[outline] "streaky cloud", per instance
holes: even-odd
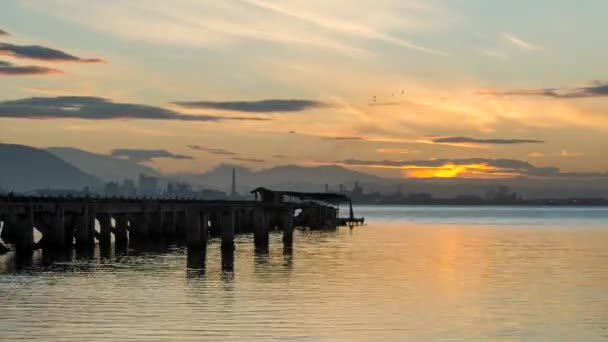
[[[503,96],[523,96],[544,97],[560,99],[578,99],[583,98],[606,97],[608,96],[608,82],[593,81],[590,85],[585,87],[565,88],[546,88],[530,89],[498,90],[486,90],[478,91],[478,94],[482,95]]]
[[[185,108],[198,109],[209,109],[233,111],[262,113],[279,112],[298,112],[313,109],[331,107],[329,104],[319,101],[298,99],[265,99],[267,100],[251,101],[177,101],[172,103]]]
[[[160,158],[164,158],[180,160],[186,160],[193,159],[193,157],[185,155],[175,154],[163,149],[115,149],[111,151],[111,156],[119,158],[127,159],[138,163],[150,161],[154,159]]]
[[[459,136],[455,136],[453,137],[446,137],[436,138],[431,141],[438,144],[445,143],[462,143],[485,144],[495,144],[499,145],[518,144],[545,143],[541,140],[529,139],[503,139],[495,138],[485,139],[469,137]]]
[[[39,66],[30,66],[32,65],[24,66],[17,65],[4,61],[0,61],[0,75],[5,76],[21,76],[44,75],[59,74],[63,73],[62,71],[57,69]]]
[[[0,29],[0,36],[9,36],[10,34],[10,33],[2,29]]]
[[[237,161],[253,163],[265,163],[265,160],[261,159],[249,158],[236,157],[233,157],[232,160]]]
[[[193,150],[200,151],[208,152],[209,153],[218,155],[233,156],[238,154],[224,149],[218,148],[210,148],[198,145],[187,145],[187,147]]]
[[[195,121],[249,120],[265,120],[258,118],[228,117],[205,115],[188,115],[160,107],[139,104],[125,103],[117,103],[105,98],[86,96],[60,96],[56,97],[32,97],[18,100],[0,101],[0,117],[11,118],[36,119],[76,119],[99,120],[134,119],[164,120]]]
[[[366,138],[355,136],[336,136],[334,137],[322,137],[320,138],[324,140],[337,141],[364,141],[365,139]]]
[[[83,58],[75,56],[59,50],[37,45],[18,45],[6,43],[0,43],[0,55],[6,55],[18,58],[41,60],[55,62],[64,62],[87,63],[101,63],[105,61],[98,58]]]

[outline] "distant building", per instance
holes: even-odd
[[[140,173],[139,180],[139,193],[141,196],[152,197],[158,196],[158,185],[159,181],[157,177],[150,177]]]
[[[121,195],[120,192],[120,188],[118,183],[114,182],[109,182],[105,184],[105,196],[108,197],[118,197]]]
[[[179,197],[182,198],[195,198],[199,196],[199,194],[193,191],[192,187],[189,183],[175,182],[171,182],[167,184],[167,189],[165,193],[164,192],[164,197],[173,198]]]
[[[137,194],[137,190],[134,181],[130,179],[125,179],[127,180],[124,180],[120,188],[120,196],[125,197],[135,197]]]

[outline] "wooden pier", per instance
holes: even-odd
[[[108,250],[113,240],[117,251],[156,241],[173,241],[185,244],[189,254],[197,255],[204,268],[208,240],[212,237],[220,238],[222,255],[232,256],[235,248],[234,240],[237,234],[253,234],[256,251],[267,251],[269,246],[269,231],[282,230],[284,250],[292,250],[294,228],[299,227],[323,230],[335,230],[341,222],[338,216],[337,203],[350,200],[341,194],[318,194],[272,191],[261,187],[251,192],[256,194],[256,201],[215,201],[168,199],[79,198],[19,197],[14,196],[0,197],[0,220],[2,224],[0,236],[4,242],[13,246],[18,255],[27,255],[40,248],[45,252],[70,253],[74,247],[82,255],[92,254],[97,241],[101,249]],[[34,242],[34,228],[43,236],[38,242]],[[0,243],[0,253],[10,250]],[[221,263],[228,270],[231,262]]]

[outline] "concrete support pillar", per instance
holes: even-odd
[[[185,210],[175,210],[173,213],[174,218],[175,222],[176,234],[177,237],[182,240],[186,238],[186,215]]]
[[[33,234],[34,228],[34,211],[31,205],[26,208],[26,212],[24,216],[18,218],[18,227],[16,231],[16,239],[15,243],[17,252],[21,254],[29,254],[33,252],[34,248],[34,238]]]
[[[163,236],[163,217],[162,212],[160,208],[155,210],[148,213],[148,218],[149,236],[154,239],[156,239]]]
[[[117,214],[114,218],[116,223],[115,231],[115,243],[117,246],[122,245],[126,245],[128,242],[128,217],[126,213]]]
[[[53,217],[52,226],[47,232],[46,238],[49,246],[54,249],[58,250],[62,250],[66,248],[67,237],[66,239],[67,232],[64,208],[62,205],[56,205],[55,212]]]
[[[188,249],[197,250],[201,247],[202,238],[201,221],[201,214],[198,208],[194,207],[190,207],[186,209],[185,221],[186,225],[186,243]]]
[[[227,208],[220,213],[219,218],[219,226],[221,230],[221,253],[222,271],[230,273],[234,271],[234,258],[235,246],[234,242],[235,234],[235,225],[234,212],[233,208]]]
[[[293,244],[293,240],[294,224],[293,219],[294,211],[291,206],[287,206],[287,207],[281,214],[281,223],[283,231],[283,243],[285,248],[292,248]]]
[[[88,205],[85,205],[81,214],[78,218],[75,235],[76,239],[76,247],[77,251],[83,251],[91,249],[94,245],[94,233],[93,231],[94,217]]]
[[[168,211],[161,213],[162,217],[163,227],[162,225],[163,236],[167,238],[174,238],[176,234],[176,222],[175,212],[173,211]]]
[[[234,247],[235,230],[234,211],[232,208],[228,208],[222,211],[220,218],[221,236],[221,248],[224,250],[234,250],[235,246]]]
[[[129,236],[131,243],[144,242],[149,240],[149,221],[147,212],[144,211],[143,213],[130,215]]]
[[[107,246],[111,245],[111,238],[112,224],[111,215],[108,213],[103,213],[96,215],[100,225],[100,230],[99,241],[100,245]]]
[[[269,243],[269,235],[268,226],[266,223],[266,215],[265,211],[263,207],[256,207],[253,213],[254,235],[254,243],[256,251],[261,252],[268,251]]]
[[[16,243],[17,221],[16,215],[12,214],[13,213],[9,213],[4,215],[3,221],[4,223],[0,237],[4,242],[9,243]]]

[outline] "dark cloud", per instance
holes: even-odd
[[[105,62],[101,59],[97,58],[81,58],[64,52],[59,50],[37,45],[17,45],[6,43],[0,43],[0,55],[7,55],[18,58],[24,58],[42,60],[46,61],[65,62],[88,63],[98,63]]]
[[[432,141],[435,143],[464,143],[487,144],[516,144],[539,143],[543,143],[545,142],[540,140],[526,139],[497,139],[499,138],[484,139],[469,137],[454,136],[456,137],[448,137],[434,138]]]
[[[479,168],[480,172],[491,175],[494,174],[512,174],[522,176],[545,177],[556,177],[573,175],[568,173],[562,173],[558,167],[537,167],[525,161],[510,159],[465,158],[463,159],[444,159],[422,160],[400,161],[391,161],[387,160],[381,161],[368,161],[351,159],[342,161],[341,164],[352,166],[373,167],[404,168],[419,168],[423,169],[426,168],[430,169],[439,168],[448,165],[464,166],[479,165],[484,165],[490,168]],[[589,174],[583,175],[591,176],[606,175],[604,174]]]
[[[199,151],[202,151],[218,155],[222,155],[231,156],[238,155],[235,153],[224,149],[214,148],[210,148],[198,145],[187,145],[188,148]]]
[[[339,136],[337,137],[320,137],[324,140],[345,141],[361,141],[365,140],[364,138],[355,136]]]
[[[7,31],[0,29],[0,36],[6,36],[10,35]]]
[[[226,102],[204,101],[184,101],[174,102],[174,104],[188,108],[209,109],[263,113],[274,112],[297,112],[312,109],[329,107],[329,105],[325,103],[311,100],[291,99],[284,100],[276,99],[267,99],[269,100],[251,101],[232,101]]]
[[[497,91],[491,90],[477,92],[483,95],[506,96],[529,96],[546,97],[562,99],[593,98],[591,97],[604,97],[608,96],[608,82],[593,81],[588,87],[566,88],[551,88],[529,89],[519,89],[503,91]]]
[[[62,96],[58,97],[35,97],[18,100],[4,101],[0,102],[0,117],[39,119],[43,118],[76,118],[94,120],[131,119],[170,120],[195,121],[245,120],[259,120],[255,118],[226,117],[205,115],[187,115],[159,107],[138,104],[124,103],[116,103],[104,98],[83,96]]]
[[[154,150],[152,149],[116,149],[111,151],[111,155],[118,158],[122,158],[130,160],[138,163],[150,161],[157,158],[165,158],[182,160],[185,159],[193,159],[193,157],[191,156],[175,154],[163,149]]]
[[[63,72],[57,69],[50,68],[38,66],[21,66],[17,65],[4,61],[0,61],[0,75],[9,76],[22,76],[39,75],[58,74]]]
[[[257,163],[263,163],[266,161],[262,159],[249,158],[233,157],[232,160],[244,162]]]

